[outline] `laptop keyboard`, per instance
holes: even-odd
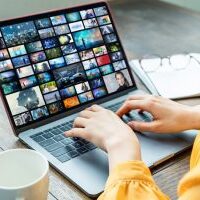
[[[64,132],[71,129],[73,125],[73,120],[68,122],[67,122],[57,126],[31,136],[31,138],[56,158],[63,163],[71,159],[83,154],[96,148],[98,148],[96,146],[89,142],[83,139],[74,137],[74,138],[65,137]],[[127,122],[132,120],[149,121],[151,120],[151,117],[147,114],[140,114],[139,116],[138,112],[132,112],[127,115],[123,116],[123,120],[127,123]],[[122,102],[119,103],[106,107],[114,112],[116,112],[122,104]]]

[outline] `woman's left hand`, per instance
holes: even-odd
[[[97,105],[94,105],[89,108],[79,113],[79,117],[76,118],[74,122],[74,127],[70,130],[65,133],[67,137],[79,137],[89,141],[93,143],[97,146],[104,150],[108,153],[110,169],[117,164],[125,161],[132,160],[139,160],[141,159],[139,142],[135,134],[131,128],[127,125],[113,112],[103,108]]]

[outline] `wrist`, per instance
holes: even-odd
[[[200,106],[194,106],[190,108],[188,118],[187,116],[188,121],[189,119],[190,125],[189,129],[200,129]]]
[[[138,140],[136,136],[132,134],[133,136],[117,139],[110,141],[107,142],[106,147],[108,155],[109,162],[109,166],[110,170],[115,166],[118,164],[132,160],[141,160],[141,156],[140,145]]]

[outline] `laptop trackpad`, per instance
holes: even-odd
[[[63,171],[66,172],[67,176],[72,180],[79,186],[90,196],[96,196],[99,192],[104,190],[105,184],[109,174],[108,161],[106,153],[99,149],[95,149],[95,150],[89,152],[68,162],[64,165]]]

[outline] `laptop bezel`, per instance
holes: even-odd
[[[119,42],[121,46],[121,51],[123,52],[125,63],[126,61],[127,69],[129,72],[133,85],[128,88],[128,89],[112,94],[107,94],[107,96],[94,100],[96,101],[85,103],[87,104],[80,105],[76,108],[74,108],[68,111],[66,111],[56,115],[48,117],[47,119],[42,119],[41,121],[35,122],[34,122],[23,127],[17,127],[15,124],[14,120],[10,111],[9,106],[4,95],[2,90],[0,86],[0,95],[10,123],[12,127],[14,133],[17,137],[21,132],[28,131],[26,130],[37,128],[44,125],[71,115],[79,112],[87,107],[88,107],[94,104],[100,104],[111,100],[126,94],[132,91],[137,89],[136,83],[132,74],[130,66],[120,38],[118,33],[116,24],[113,18],[113,16],[110,7],[107,2],[102,1],[100,2],[95,3],[80,5],[75,7],[46,11],[47,12],[38,13],[22,17],[5,20],[0,22],[0,27],[31,20],[31,21],[35,20],[39,18],[48,17],[61,14],[68,11],[73,12],[79,11],[80,9],[83,10],[93,8],[95,7],[106,6],[108,10],[109,16],[113,25],[114,30]]]

